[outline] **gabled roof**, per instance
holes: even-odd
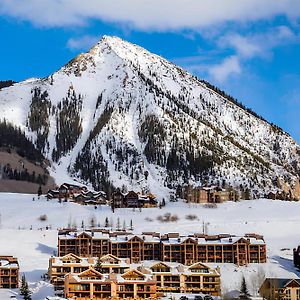
[[[105,255],[100,258],[100,261],[104,262],[108,260],[106,259],[109,258],[114,261],[120,262],[121,260],[121,259],[111,254],[107,254]]]
[[[93,267],[88,267],[90,268],[82,272],[77,275],[79,278],[84,279],[86,276],[87,278],[92,276],[97,277],[102,280],[103,276],[100,272],[96,271]]]
[[[269,283],[276,288],[280,288],[280,289],[295,285],[300,287],[300,279],[298,278],[288,278],[290,279],[284,278],[266,278],[263,284],[263,285],[267,282]]]
[[[85,236],[91,238],[93,237],[86,232],[81,232],[83,233],[80,233],[77,237]]]
[[[188,267],[188,269],[197,269],[202,268],[207,269],[209,270],[210,268],[206,265],[200,262],[197,262]]]
[[[234,244],[241,243],[239,242],[246,243],[246,244],[250,242],[245,239],[246,238],[241,237],[241,238],[234,242]]]
[[[165,267],[170,270],[170,266],[167,264],[163,262],[158,262],[156,263],[149,268],[152,269],[153,269],[158,266],[162,266],[161,265]]]
[[[65,255],[60,258],[62,260],[68,259],[71,258],[75,259],[77,261],[81,261],[82,259],[78,256],[72,253],[69,253]]]
[[[128,271],[121,275],[121,277],[125,279],[130,278],[138,278],[142,277],[143,279],[147,277],[141,272],[135,269],[132,269]]]
[[[192,244],[197,244],[197,243],[193,238],[189,237],[185,238],[182,242],[182,244],[187,242],[188,241],[194,243]]]
[[[138,239],[138,240],[142,241],[144,240],[136,235],[135,235],[133,236],[128,240],[130,241],[134,239]]]

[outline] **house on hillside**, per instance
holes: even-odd
[[[81,192],[80,194],[74,195],[74,202],[84,205],[105,205],[107,204],[107,200],[106,195],[104,192],[96,192],[89,191],[85,192]]]
[[[142,195],[138,193],[138,205],[139,207],[148,208],[153,207],[157,207],[157,201],[155,196],[151,194],[146,195]]]
[[[79,194],[84,191],[87,191],[87,188],[83,186],[76,185],[72,184],[64,183],[58,188],[59,194],[59,196],[62,200],[63,198],[66,199],[73,198],[74,194]]]
[[[300,280],[299,278],[295,279],[277,278],[266,278],[261,287],[260,288],[259,292],[261,296],[262,297],[267,300],[299,300],[300,298]]]
[[[133,191],[129,191],[125,196],[125,199],[126,207],[130,208],[139,207],[139,195]]]
[[[115,208],[119,208],[126,207],[125,200],[125,195],[120,191],[118,190],[112,193],[111,202],[111,206],[113,206]]]
[[[237,200],[237,193],[233,190],[228,191],[230,190],[223,189],[217,186],[208,186],[194,187],[189,185],[184,188],[181,193],[181,197],[187,201],[189,203],[221,203],[227,201],[233,201]]]

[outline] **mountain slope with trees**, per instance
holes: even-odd
[[[87,183],[91,183],[96,189],[103,189],[109,193],[116,187],[150,190],[158,194],[164,195],[182,185],[211,183],[238,189],[244,194],[250,192],[250,197],[260,197],[271,191],[282,191],[294,198],[300,199],[300,147],[288,134],[209,83],[199,79],[164,59],[141,48],[115,37],[105,37],[87,52],[80,54],[56,72],[44,79],[31,79],[11,86],[0,91],[0,108],[9,121],[25,130],[27,136],[32,138],[36,146],[52,163],[51,173],[59,179],[62,173]]]

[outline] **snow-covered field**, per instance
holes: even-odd
[[[246,267],[237,267],[231,264],[221,264],[222,288],[224,292],[239,289],[242,274],[246,277],[250,290],[253,294],[258,289],[258,284],[254,278],[263,275],[277,277],[298,277],[299,274],[292,264],[292,249],[300,243],[300,233],[298,229],[300,225],[300,203],[268,200],[260,200],[242,201],[237,203],[231,202],[219,204],[217,208],[206,208],[202,205],[188,204],[182,202],[168,203],[163,209],[155,208],[143,209],[142,211],[129,209],[117,209],[114,214],[109,207],[102,206],[96,209],[92,206],[82,206],[72,203],[59,203],[55,200],[47,201],[42,197],[39,201],[35,195],[0,193],[0,255],[13,255],[19,258],[21,273],[25,274],[33,291],[33,300],[42,300],[44,296],[53,294],[51,286],[40,277],[47,272],[49,256],[56,252],[57,240],[57,228],[64,227],[69,224],[81,227],[82,220],[85,226],[89,226],[92,218],[102,227],[107,216],[115,229],[118,218],[122,228],[124,221],[128,227],[132,219],[134,230],[138,233],[145,231],[175,232],[186,233],[202,232],[204,223],[209,234],[222,233],[229,233],[239,235],[252,232],[264,235],[267,244],[268,258],[268,263],[259,265],[253,264]],[[178,221],[171,223],[160,223],[156,217],[169,213],[178,216]],[[193,221],[187,220],[186,216],[192,214],[198,217]],[[0,295],[0,299],[10,298],[6,294],[2,291]],[[46,221],[40,221],[39,217],[44,214],[48,217]],[[51,227],[51,230],[46,230],[46,226]]]

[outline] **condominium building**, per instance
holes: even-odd
[[[89,269],[79,274],[67,274],[65,278],[65,298],[76,298],[76,300],[95,299],[93,300],[102,299],[109,299],[113,298],[118,299],[152,299],[156,298],[156,282],[150,274],[144,274],[136,269],[131,269],[122,274],[110,273],[112,274],[103,274],[90,267]]]
[[[16,258],[12,256],[0,256],[0,288],[18,288],[19,284],[19,266],[17,258]]]
[[[97,271],[107,274],[114,273],[122,274],[129,269],[129,259],[121,259],[109,254],[99,258],[93,257],[80,257],[74,254],[70,253],[61,257],[51,257],[49,260],[48,276],[51,283],[54,287],[55,291],[63,291],[64,287],[65,276],[69,273],[75,274],[79,274],[87,270],[92,267],[97,269]]]
[[[178,263],[169,263],[154,261],[145,261],[139,264],[130,264],[123,261],[123,266],[121,269],[122,260],[110,255],[107,255],[100,259],[104,263],[97,269],[91,266],[86,270],[80,273],[70,273],[65,275],[64,280],[64,290],[65,296],[69,298],[76,297],[76,299],[106,299],[115,297],[122,299],[126,298],[137,299],[141,299],[154,298],[166,295],[168,293],[182,293],[205,294],[216,296],[220,296],[220,274],[219,269],[213,269],[202,263],[196,263],[190,266],[186,266]],[[114,266],[107,268],[107,265]]]
[[[255,234],[247,234],[242,237],[224,234],[210,236],[201,234],[195,234],[188,236],[184,236],[177,233],[159,234],[161,233],[148,232],[140,234],[136,234],[125,232],[110,232],[106,230],[99,230],[80,232],[69,230],[61,230],[58,236],[58,255],[63,256],[69,253],[73,253],[79,256],[86,257],[96,257],[111,254],[120,258],[129,258],[131,263],[137,263],[146,260],[151,260],[181,263],[185,265],[191,265],[196,262],[211,263],[233,263],[239,265],[245,265],[249,263],[266,263],[266,245],[262,236]]]
[[[220,272],[219,268],[214,269],[202,263],[195,263],[190,266],[188,266],[176,263],[162,262],[148,262],[142,262],[142,266],[138,267],[138,270],[151,274],[156,281],[157,287],[157,292],[168,293],[178,293],[209,294],[213,296],[219,296],[221,288],[220,281]]]
[[[266,278],[259,290],[260,294],[263,299],[270,300],[300,300],[300,280],[299,278],[295,279],[279,278]]]

